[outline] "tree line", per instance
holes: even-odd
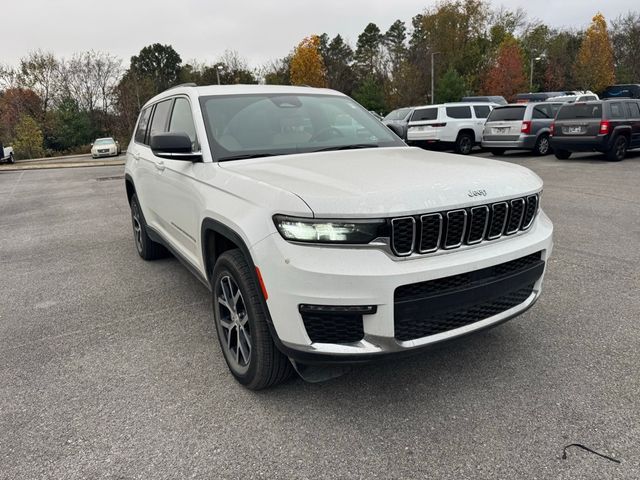
[[[329,87],[350,95],[370,110],[385,113],[397,107],[458,100],[466,94],[502,95],[511,100],[517,92],[536,91],[583,90],[600,91],[610,83],[640,83],[640,13],[630,11],[609,22],[598,12],[586,29],[555,29],[539,21],[529,20],[523,10],[493,9],[487,0],[443,0],[405,22],[396,19],[385,32],[372,22],[368,24],[352,46],[340,33],[332,38],[325,33],[305,38],[286,55],[259,67],[252,67],[236,51],[227,51],[212,65],[193,60],[185,62],[172,46],[157,44],[146,46],[126,64],[110,53],[91,51],[77,53],[68,59],[57,58],[52,52],[32,51],[15,66],[0,65],[0,139],[6,144],[13,144],[19,158],[88,151],[91,140],[101,136],[114,135],[124,146],[128,142],[140,109],[148,99],[173,85],[190,82],[201,85],[243,83],[289,84]],[[431,81],[435,84],[435,94],[431,95]]]

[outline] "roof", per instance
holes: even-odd
[[[344,94],[335,90],[302,86],[268,85],[247,84],[221,85],[195,86],[192,84],[185,84],[183,85],[178,85],[162,92],[148,101],[147,104],[153,103],[163,98],[178,94],[185,94],[189,95],[194,93],[198,96],[257,94],[303,94],[326,95],[337,95],[344,96]]]
[[[430,108],[440,107],[461,106],[487,105],[499,105],[494,102],[478,101],[474,101],[470,102],[451,102],[440,104],[428,105],[416,106],[411,108],[417,109]]]

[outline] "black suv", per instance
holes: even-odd
[[[551,144],[557,158],[562,159],[568,159],[572,152],[587,151],[596,151],[605,153],[607,159],[611,161],[619,161],[625,158],[627,149],[640,148],[640,101],[632,99],[620,99],[618,100],[590,101],[563,105],[558,112],[552,128]]]

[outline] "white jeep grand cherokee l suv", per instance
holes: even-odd
[[[169,250],[212,291],[214,321],[225,361],[238,381],[252,389],[266,388],[287,378],[295,368],[302,373],[307,366],[358,363],[410,351],[499,324],[530,308],[540,294],[544,271],[552,246],[552,224],[539,207],[543,181],[528,169],[512,164],[410,148],[351,98],[332,90],[281,86],[199,86],[177,86],[151,99],[142,109],[133,138],[128,147],[125,176],[136,248],[141,257],[150,261]],[[347,116],[353,129],[340,128]]]

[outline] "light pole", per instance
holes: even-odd
[[[540,61],[541,60],[546,57],[544,53],[539,56],[534,58],[533,56],[531,57],[530,64],[530,92],[531,92],[533,85],[533,80],[534,62]]]
[[[216,68],[217,84],[220,85],[221,85],[220,77],[220,73],[218,72],[222,71],[223,67],[222,65],[218,65]]]
[[[434,84],[435,86],[434,77],[434,59],[435,55],[440,54],[440,52],[431,52],[431,102],[432,106],[435,102],[434,101]]]

